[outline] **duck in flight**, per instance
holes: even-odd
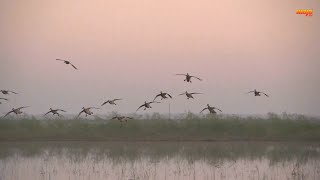
[[[89,107],[87,108],[83,107],[81,112],[78,114],[77,118],[83,113],[85,113],[86,118],[88,114],[89,115],[92,115],[93,113],[93,112],[89,110],[91,109],[101,109],[99,108],[93,107]]]
[[[128,120],[129,119],[134,119],[132,117],[120,116],[116,116],[112,118],[111,119],[111,120],[116,119],[120,121],[121,123],[125,121],[126,123]]]
[[[77,70],[78,70],[71,62],[66,60],[60,59],[55,59],[58,61],[62,61],[66,64],[68,65],[69,64],[74,68]]]
[[[23,106],[25,107],[21,107],[14,109],[16,108],[11,108],[13,109],[4,116],[5,117],[11,113],[15,113],[16,115],[24,113],[20,110],[24,108],[31,107],[29,106]]]
[[[114,102],[120,100],[121,100],[123,99],[115,99],[111,100],[108,100],[104,102],[101,106],[102,106],[108,103],[112,105],[118,105]]]
[[[188,74],[175,74],[178,75],[182,75],[186,77],[186,79],[184,79],[184,81],[192,83],[191,78],[195,78],[201,81],[203,80],[198,77],[194,76],[192,76],[187,73]]]
[[[267,97],[269,97],[269,95],[265,94],[267,93],[257,91],[255,88],[253,91],[246,92],[248,93],[246,94],[250,93],[254,93],[254,96],[261,96],[261,94],[263,94]]]
[[[143,104],[140,106],[139,107],[136,111],[137,111],[141,108],[144,107],[144,111],[145,110],[148,108],[152,108],[150,105],[150,104],[155,103],[161,103],[159,102],[153,101],[149,102],[146,102],[145,100],[144,104]]]
[[[67,112],[65,110],[59,109],[54,109],[50,108],[50,111],[44,114],[45,117],[47,114],[52,113],[53,115],[57,114],[55,115],[61,116],[58,112],[58,111]]]
[[[9,95],[9,93],[17,94],[19,93],[13,92],[15,91],[5,90],[0,90],[2,94],[7,95]]]
[[[172,96],[170,94],[162,92],[161,90],[160,93],[161,94],[156,95],[153,101],[155,101],[157,97],[161,97],[161,100],[166,99],[169,97],[172,99]],[[168,97],[167,98],[167,96],[168,96]]]
[[[0,98],[0,100],[4,100],[7,101],[9,100],[6,98]],[[0,105],[1,104],[3,103],[0,101]]]
[[[200,112],[201,114],[204,110],[208,110],[210,112],[208,113],[216,114],[217,112],[216,113],[215,109],[221,111],[219,112],[223,112],[221,110],[215,107],[211,107],[208,103],[206,108],[205,108],[201,111]]]
[[[204,93],[199,93],[193,92],[195,93],[188,93],[187,91],[181,94],[178,95],[186,95],[188,100],[190,98],[194,99],[195,98],[191,95],[196,94],[202,94]]]

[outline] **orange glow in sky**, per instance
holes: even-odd
[[[151,100],[161,91],[167,91],[175,96],[173,100],[156,105],[149,112],[167,112],[170,101],[173,113],[191,111],[197,113],[208,103],[220,108],[226,113],[243,114],[258,114],[270,112],[283,112],[319,115],[320,99],[320,76],[319,72],[320,62],[319,56],[320,38],[319,34],[320,26],[319,13],[320,1],[265,0],[259,1],[245,0],[241,1],[221,0],[96,0],[89,1],[81,0],[33,0],[29,1],[17,0],[5,0],[0,2],[0,89],[12,89],[20,94],[11,98],[9,103],[0,105],[0,112],[3,113],[16,106],[32,105],[28,113],[43,113],[51,107],[60,107],[66,109],[71,113],[76,113],[84,106],[94,106],[99,105],[108,98],[124,98],[119,106],[105,108],[98,113],[117,111],[125,113],[133,112],[145,101]],[[183,77],[174,76],[175,73],[188,73],[201,77],[205,81],[188,84],[183,81]],[[244,93],[255,88],[270,93],[270,98],[255,98]],[[177,95],[187,90],[205,93],[190,101]],[[296,15],[296,9],[314,9],[313,17],[307,17]],[[68,59],[78,67],[79,72],[55,60],[57,58]]]

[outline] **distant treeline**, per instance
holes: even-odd
[[[121,122],[117,120],[110,120],[110,117],[102,118],[97,116],[93,119],[67,119],[62,118],[52,119],[42,119],[29,117],[25,117],[20,119],[9,119],[11,118],[0,119],[0,141],[235,141],[242,140],[265,141],[320,141],[320,119],[301,115],[291,115],[285,114],[279,115],[270,113],[264,117],[260,116],[215,115],[206,115],[200,116],[189,113],[176,119],[169,119],[157,113],[143,118],[135,115],[134,119],[130,119],[126,122]]]

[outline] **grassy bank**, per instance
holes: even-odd
[[[0,141],[61,141],[69,140],[78,141],[115,141],[119,140],[128,141],[213,141],[236,140],[253,140],[276,141],[320,141],[320,120],[301,116],[281,116],[270,114],[266,118],[258,117],[220,116],[210,116],[200,117],[189,114],[186,117],[173,120],[163,119],[160,117],[151,116],[146,119],[134,119],[122,124],[118,121],[114,120],[105,120],[98,118],[91,120],[58,119],[54,120],[42,120],[30,118],[22,119],[0,119]]]

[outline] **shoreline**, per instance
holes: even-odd
[[[60,143],[69,142],[90,143],[116,143],[120,142],[133,143],[159,143],[166,142],[171,143],[169,142],[176,143],[174,142],[180,143],[197,142],[202,143],[206,142],[211,143],[260,143],[304,143],[308,144],[309,143],[314,144],[319,143],[320,145],[320,140],[280,140],[258,139],[205,139],[201,140],[187,139],[180,140],[176,139],[119,139],[99,140],[100,139],[95,140],[91,140],[69,139],[63,139],[33,140],[30,139],[26,140],[21,140],[15,139],[17,140],[0,140],[0,144],[3,143],[49,143],[51,142],[56,143],[54,142]]]

